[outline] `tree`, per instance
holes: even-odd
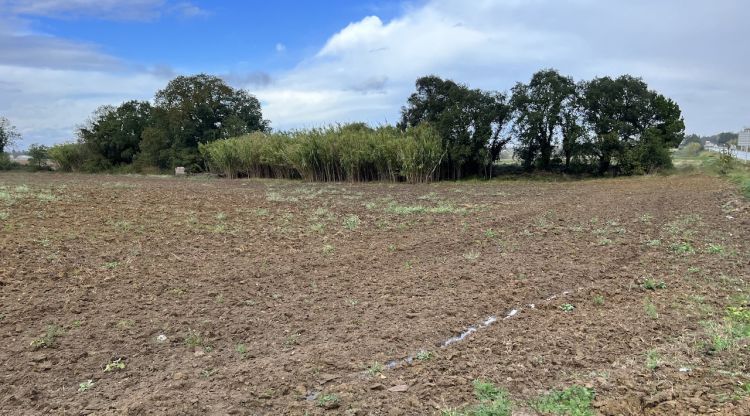
[[[4,152],[6,146],[9,146],[13,144],[18,140],[20,140],[20,135],[17,131],[16,127],[12,125],[8,119],[4,117],[0,117],[0,153]]]
[[[639,170],[651,170],[671,164],[671,159],[665,157],[667,148],[678,146],[684,137],[684,124],[679,106],[673,101],[649,89],[643,80],[627,75],[614,79],[607,77],[598,78],[583,84],[582,105],[584,109],[584,117],[590,131],[589,138],[591,144],[588,148],[598,160],[598,172],[603,173],[609,170],[613,162],[617,162],[617,169],[623,173],[632,173]],[[648,156],[655,153],[656,157]]]
[[[514,112],[514,125],[519,144],[517,151],[525,168],[530,170],[536,162],[542,170],[551,170],[553,149],[561,137],[567,165],[572,157],[575,142],[582,132],[578,123],[576,86],[572,78],[563,76],[553,69],[539,71],[534,74],[529,84],[518,83],[512,90],[511,106]]]
[[[135,156],[140,152],[140,144],[143,132],[151,123],[152,106],[147,102],[133,100],[124,103],[117,107],[109,106],[102,106],[97,109],[88,123],[78,129],[79,139],[87,146],[94,156],[99,156],[103,162],[102,168],[132,163]]]
[[[81,171],[88,157],[88,153],[85,144],[78,142],[76,143],[65,143],[56,145],[51,147],[48,152],[48,157],[55,162],[60,170],[68,172],[73,171]]]
[[[40,169],[47,167],[48,152],[49,148],[47,146],[36,144],[32,144],[29,148],[28,153],[30,157],[29,163],[32,167]]]
[[[158,167],[171,167],[179,165],[194,166],[199,162],[198,144],[241,135],[256,131],[269,131],[269,122],[263,119],[259,101],[244,90],[236,90],[217,77],[203,74],[192,76],[180,76],[169,82],[166,88],[157,92],[155,98],[155,108],[153,112],[153,127],[142,137],[143,159],[158,163]]]
[[[426,76],[416,80],[416,91],[408,99],[407,105],[402,108],[402,115],[399,127],[404,129],[426,123],[434,127],[442,139],[446,154],[443,166],[445,173],[441,176],[455,179],[473,175],[491,176],[492,165],[511,138],[502,136],[502,130],[506,123],[509,113],[504,94],[476,89],[434,76]]]

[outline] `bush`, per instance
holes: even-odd
[[[86,150],[84,145],[79,143],[66,143],[56,145],[50,148],[48,152],[49,158],[55,162],[60,170],[68,172],[75,171],[81,171],[87,160]]]
[[[18,165],[17,164],[13,162],[8,154],[3,152],[0,152],[0,171],[6,170],[10,170],[16,167]]]

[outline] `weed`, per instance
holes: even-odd
[[[679,243],[675,243],[671,245],[671,247],[672,251],[678,254],[693,254],[695,251],[691,244],[687,242],[681,242]]]
[[[652,319],[658,319],[659,316],[655,305],[652,303],[650,299],[646,298],[644,302],[644,310],[647,316]]]
[[[466,253],[462,256],[467,260],[472,261],[476,260],[480,257],[480,253],[475,251],[470,251]]]
[[[433,352],[425,350],[420,350],[416,355],[416,359],[419,361],[427,361],[433,358],[434,354]]]
[[[334,253],[335,252],[335,248],[334,246],[329,244],[325,244],[322,249],[322,252],[324,256],[328,256]]]
[[[721,245],[710,243],[712,244],[709,244],[707,249],[708,253],[713,254],[724,254],[725,250],[723,246]]]
[[[9,217],[9,213],[4,211],[0,211],[0,220],[7,220]]]
[[[186,346],[193,348],[197,347],[202,346],[204,341],[198,332],[191,330],[189,330],[183,341]]]
[[[386,207],[385,212],[401,215],[423,214],[428,213],[436,214],[457,213],[466,213],[466,208],[457,208],[449,204],[441,204],[436,207],[426,207],[421,205],[409,206],[401,206],[392,202]]]
[[[85,392],[93,388],[95,384],[93,380],[89,379],[89,380],[79,383],[78,393],[79,392]]]
[[[240,343],[236,345],[235,350],[240,356],[243,359],[245,359],[247,355],[248,351],[247,345]]]
[[[204,378],[209,378],[218,373],[218,369],[214,369],[210,368],[212,369],[204,369],[201,373],[201,377]]]
[[[41,337],[31,342],[31,347],[35,350],[43,348],[52,348],[56,347],[57,343],[57,338],[64,334],[64,332],[62,328],[56,325],[48,325],[46,328],[45,334]]]
[[[260,208],[255,210],[255,215],[260,217],[264,217],[269,215],[269,211],[268,209]]]
[[[594,295],[593,301],[595,305],[600,306],[604,305],[605,301],[604,297],[601,295],[596,295],[595,297]]]
[[[657,239],[651,239],[653,240],[648,240],[646,243],[647,246],[652,247],[658,247],[661,245],[661,241]]]
[[[370,366],[366,368],[366,371],[368,375],[372,377],[379,374],[383,372],[384,368],[383,364],[382,364],[378,362],[373,362]]]
[[[663,364],[660,355],[656,350],[649,350],[646,355],[646,367],[650,370],[654,370]]]
[[[649,278],[647,279],[646,279],[642,285],[643,289],[649,290],[666,289],[666,283],[662,281],[657,281],[653,279]]]
[[[409,270],[413,268],[413,261],[411,260],[406,260],[405,263],[405,267],[408,271]]]
[[[215,217],[216,220],[219,221],[224,221],[227,219],[227,215],[223,212],[219,212]]]
[[[611,245],[613,241],[611,239],[605,238],[603,238],[599,240],[598,243],[600,246],[606,246]]]
[[[344,221],[344,227],[350,230],[354,230],[359,227],[360,223],[361,223],[360,218],[356,215],[349,215]]]
[[[487,229],[484,233],[485,237],[489,238],[490,239],[494,239],[497,235],[497,233],[491,229]]]
[[[565,312],[572,312],[575,308],[575,306],[569,303],[566,303],[562,305],[559,308]]]
[[[118,267],[120,263],[117,261],[111,261],[113,262],[108,262],[103,265],[102,267],[105,269],[111,270],[116,268]]]
[[[334,394],[326,394],[318,397],[316,402],[318,406],[327,409],[334,409],[338,407],[340,403],[340,400],[338,396]]]
[[[322,223],[318,222],[311,224],[310,228],[312,231],[319,232],[323,232],[325,227],[326,226]]]
[[[370,202],[365,204],[366,209],[371,210],[375,209],[377,206],[378,205],[372,202]]]
[[[573,386],[569,388],[561,391],[552,391],[536,400],[531,403],[532,407],[537,411],[544,414],[580,416],[593,416],[593,401],[596,394],[590,389],[579,386]]]
[[[287,347],[295,346],[299,344],[299,339],[301,335],[300,333],[293,333],[285,338],[283,345]]]
[[[388,251],[391,252],[395,252],[396,250],[396,246],[392,244],[389,244],[388,247]]]
[[[125,369],[126,365],[122,358],[118,358],[118,359],[111,361],[105,365],[103,372],[112,372]]]
[[[512,411],[512,404],[506,391],[496,387],[493,383],[482,380],[475,380],[473,384],[474,388],[474,393],[480,403],[464,411],[452,410],[442,412],[444,416],[510,416]]]
[[[692,266],[687,269],[688,273],[694,274],[700,272],[701,270],[700,268]]]

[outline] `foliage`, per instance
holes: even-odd
[[[99,107],[85,126],[79,127],[78,132],[79,138],[88,148],[92,156],[96,156],[101,162],[103,168],[132,163],[140,148],[141,137],[144,130],[151,122],[152,107],[148,102],[128,101],[117,107],[109,106]]]
[[[505,145],[510,141],[510,137],[502,137],[502,130],[508,120],[509,110],[504,94],[471,89],[466,86],[434,76],[426,76],[416,80],[416,92],[409,97],[406,106],[402,108],[401,130],[427,123],[433,126],[441,138],[447,156],[442,160],[440,178],[457,179],[470,176],[491,176],[493,164],[498,158]]]
[[[597,169],[599,173],[605,173],[615,166],[615,171],[623,174],[644,173],[671,166],[668,148],[677,146],[684,137],[684,122],[678,105],[671,100],[649,89],[646,83],[640,79],[627,75],[614,79],[607,77],[598,78],[581,84],[581,96],[584,118],[590,132],[583,148],[597,160]]]
[[[87,159],[87,153],[84,145],[80,143],[65,143],[53,146],[49,149],[48,154],[49,158],[55,162],[60,170],[68,172],[75,171],[81,171]]]
[[[703,151],[703,147],[700,142],[690,142],[680,149],[679,154],[684,157],[696,157]]]
[[[0,153],[4,153],[5,147],[12,145],[21,138],[21,137],[16,128],[11,123],[8,119],[4,117],[0,117]]]
[[[449,416],[510,416],[512,413],[512,403],[508,397],[508,393],[504,390],[496,387],[493,383],[482,380],[475,380],[473,384],[474,388],[474,393],[480,403],[463,411],[445,411],[442,415]]]
[[[0,171],[13,169],[16,165],[11,159],[9,154],[2,152],[0,152]]]
[[[540,413],[557,415],[580,416],[588,416],[594,414],[592,405],[595,395],[592,390],[579,386],[574,386],[558,392],[554,390],[542,397],[532,403],[532,407]]]
[[[30,157],[29,164],[33,167],[39,169],[43,168],[47,166],[48,154],[49,147],[37,144],[33,144],[28,148],[28,153]]]
[[[543,170],[551,170],[554,145],[560,135],[565,153],[567,167],[573,155],[574,144],[581,131],[576,115],[578,98],[575,84],[572,78],[562,76],[554,69],[535,72],[529,84],[518,83],[513,89],[511,103],[514,113],[514,129],[519,142],[516,152],[520,158],[525,169],[529,170],[533,168],[535,163]]]
[[[358,181],[377,180],[423,182],[435,179],[442,152],[439,136],[427,124],[401,131],[392,127],[384,127],[373,129],[362,124],[350,124],[286,133],[253,133],[240,137],[199,144],[199,152],[205,159],[210,170],[231,178],[238,177],[300,178],[318,181]]]
[[[270,123],[262,118],[260,102],[246,91],[232,88],[218,77],[202,74],[193,76],[180,76],[169,82],[166,88],[157,92],[151,118],[151,123],[142,133],[141,152],[142,164],[154,165],[160,168],[168,168],[176,166],[185,166],[192,170],[201,169],[198,147],[198,143],[206,143],[250,133],[256,131],[268,131]]]

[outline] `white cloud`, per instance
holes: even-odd
[[[236,86],[245,86],[262,100],[265,117],[271,119],[275,128],[290,128],[345,121],[396,122],[417,77],[434,73],[480,88],[506,90],[541,68],[554,67],[578,79],[626,73],[643,76],[652,87],[677,100],[683,110],[689,130],[703,134],[737,129],[750,122],[750,79],[746,74],[750,58],[745,42],[746,17],[750,14],[750,3],[740,0],[664,0],[660,1],[578,0],[477,0],[470,3],[458,0],[430,0],[388,21],[373,15],[347,25],[334,34],[309,57],[288,70],[270,74],[263,72],[238,73],[227,71],[226,79]],[[26,135],[25,145],[36,141],[48,143],[71,137],[73,126],[85,120],[97,106],[132,99],[148,99],[178,72],[170,67],[137,66],[101,52],[98,47],[34,33],[20,19],[0,18],[0,113],[10,118]],[[113,0],[42,0],[38,1],[0,0],[0,14],[5,10],[62,17],[93,16],[112,18],[118,14],[146,20],[165,13],[177,13],[172,7],[183,3],[160,0],[117,1]],[[200,13],[188,7],[182,14]],[[280,42],[277,53],[286,48]]]
[[[278,43],[275,45],[275,49],[277,53],[282,53],[286,51],[286,46],[282,43]]]
[[[469,6],[460,0],[432,0],[386,23],[376,16],[367,16],[332,35],[314,56],[291,70],[275,76],[275,83],[256,91],[264,104],[265,112],[277,128],[326,123],[343,120],[395,121],[418,76],[435,74],[487,89],[507,90],[518,81],[526,81],[538,69],[554,67],[578,79],[627,73],[643,77],[651,86],[680,102],[689,129],[703,133],[735,129],[748,122],[750,87],[744,70],[750,63],[750,58],[743,46],[745,17],[750,14],[750,4],[740,0],[724,0],[708,3],[698,0],[653,2],[644,0],[620,1],[570,0],[566,2],[549,0],[475,1]]]
[[[123,20],[149,20],[157,18],[165,14],[171,14],[186,17],[195,17],[207,15],[207,11],[187,1],[173,3],[167,0],[32,0],[0,0],[0,10],[13,15],[43,16],[48,17],[65,18],[93,17],[102,19]]]

